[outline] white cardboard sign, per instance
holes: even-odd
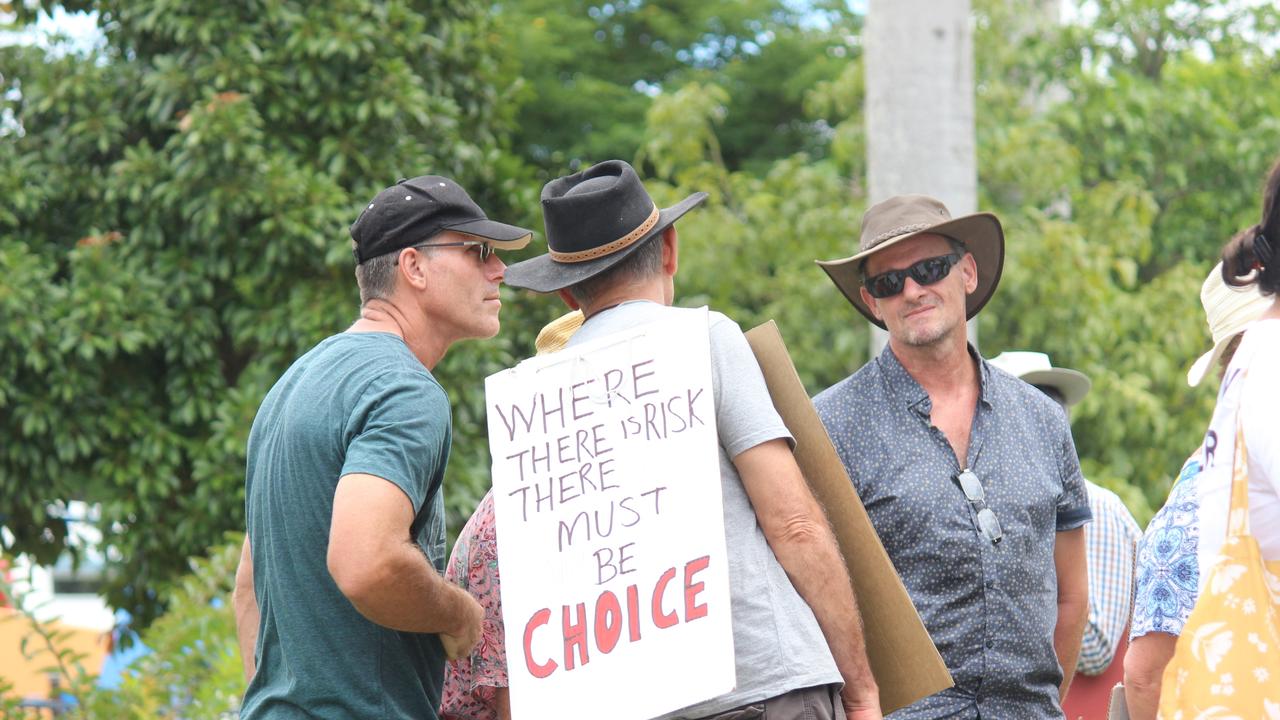
[[[706,309],[671,321],[640,326],[546,356],[535,357],[485,380],[508,671],[514,718],[648,719],[726,693],[735,686],[734,654]]]

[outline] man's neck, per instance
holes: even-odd
[[[582,306],[584,315],[587,319],[598,313],[626,302],[637,301],[650,301],[660,304],[667,304],[662,282],[658,279],[637,283],[629,283],[613,287],[602,293],[591,302]]]
[[[899,362],[912,378],[933,398],[952,395],[959,390],[976,385],[978,381],[977,368],[969,354],[966,335],[959,333],[953,338],[946,338],[937,344],[926,346],[907,346],[897,343],[890,337],[890,346]]]
[[[362,306],[359,319],[346,331],[355,333],[382,332],[393,334],[403,339],[410,350],[428,370],[432,370],[443,357],[449,345],[448,341],[430,332],[424,316],[418,313],[411,313],[402,308],[393,300],[372,300]]]

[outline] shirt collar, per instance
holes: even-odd
[[[977,359],[979,383],[980,383],[980,392],[979,399],[981,403],[989,409],[993,406],[993,401],[995,398],[995,393],[992,385],[993,375],[991,367],[985,358],[980,355],[971,343],[968,347],[970,355]]]
[[[887,342],[876,362],[888,389],[889,394],[910,408],[926,414],[931,413],[932,405],[927,393],[902,365]],[[988,363],[970,343],[967,346],[970,355],[977,360],[980,389],[979,401],[988,408],[992,407],[995,394],[992,388],[992,370]]]

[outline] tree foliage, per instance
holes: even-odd
[[[244,444],[254,412],[270,383],[296,355],[353,321],[357,304],[346,229],[364,199],[397,178],[434,170],[482,187],[492,206],[517,195],[493,170],[502,167],[496,140],[504,126],[491,37],[482,4],[413,2],[305,4],[270,0],[255,3],[95,2],[77,6],[97,11],[106,42],[101,50],[49,52],[29,45],[1,48],[3,113],[10,115],[0,145],[0,371],[0,519],[15,535],[12,548],[48,561],[61,551],[66,526],[57,510],[62,499],[77,498],[102,504],[104,540],[118,559],[109,583],[109,599],[146,624],[168,582],[225,530],[243,527]]]
[[[806,121],[800,109],[804,94],[811,83],[831,79],[856,48],[851,41],[858,21],[843,2],[822,0],[794,3],[772,0],[725,1],[669,0],[587,2],[583,0],[509,0],[499,3],[499,28],[521,91],[516,95],[519,117],[512,139],[514,149],[548,176],[607,158],[633,159],[646,131],[646,116],[655,94],[713,78],[730,91],[729,118],[719,135],[731,168],[758,160],[766,168],[769,161],[803,150],[822,150],[823,127]]]
[[[979,172],[984,204],[998,211],[1009,227],[1009,260],[1002,286],[987,312],[983,350],[1042,349],[1058,363],[1087,372],[1095,388],[1074,413],[1073,431],[1087,475],[1119,491],[1142,520],[1161,503],[1183,459],[1198,446],[1213,405],[1212,389],[1186,387],[1185,370],[1210,345],[1197,295],[1222,246],[1236,230],[1259,219],[1263,175],[1280,151],[1280,123],[1262,106],[1280,93],[1273,39],[1277,10],[1266,6],[1244,10],[1215,3],[1166,0],[1115,0],[1097,4],[1098,15],[1090,25],[1047,28],[1006,43],[1016,5],[993,0],[979,4],[979,120]]]

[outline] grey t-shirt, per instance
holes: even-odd
[[[703,717],[802,688],[842,682],[838,670],[811,609],[797,593],[767,542],[732,459],[746,450],[773,439],[793,440],[775,409],[755,357],[738,325],[719,312],[710,312],[709,326],[725,530],[729,559],[729,575],[737,686],[734,691],[672,714],[668,718]],[[646,301],[628,302],[590,317],[569,342],[571,346],[638,325],[697,310],[669,307]]]
[[[246,519],[253,557],[255,594],[260,614],[256,673],[247,689],[240,717],[249,720],[260,718],[386,718],[435,718],[440,703],[445,657],[437,635],[396,631],[376,624],[362,616],[340,591],[328,571],[326,560],[335,488],[341,476],[358,472],[384,478],[404,492],[416,512],[409,532],[436,570],[444,570],[443,477],[451,439],[450,409],[445,392],[399,337],[384,333],[344,333],[326,339],[296,361],[277,382],[260,406],[249,437],[246,488]]]

